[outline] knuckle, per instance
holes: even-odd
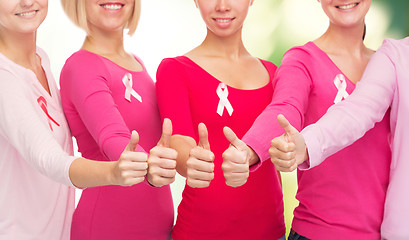
[[[178,172],[174,169],[172,169],[171,172],[171,177],[175,178],[175,177],[177,173]],[[174,181],[174,180],[173,179],[173,181]]]
[[[293,152],[292,154],[292,152],[289,152],[285,153],[284,157],[285,155],[285,159],[292,159]]]
[[[142,153],[138,152],[137,154],[136,152],[136,158],[141,161],[146,162],[147,162],[148,158],[148,155],[146,153]]]
[[[188,178],[192,178],[194,174],[194,171],[190,168],[188,168],[186,173]]]
[[[270,158],[271,156],[272,158],[275,154],[275,151],[274,150],[270,148],[269,151]]]
[[[275,158],[271,158],[271,162],[276,166],[280,166],[279,161],[279,160]]]
[[[191,149],[190,154],[192,156],[196,156],[198,152],[199,148],[198,150],[198,147],[195,147]]]
[[[226,168],[226,170],[230,168],[231,165],[230,162],[228,162],[224,161],[222,164],[222,169],[225,170]]]
[[[121,172],[125,170],[126,169],[125,165],[126,166],[122,161],[118,162],[117,163],[117,168],[120,170],[118,171],[122,171]]]
[[[193,188],[195,188],[196,187],[194,183],[191,179],[188,178],[186,182],[187,184],[188,185]]]
[[[152,177],[154,177],[158,175],[158,171],[157,168],[149,168],[148,171],[151,176],[152,174]]]
[[[173,160],[171,160],[169,165],[171,166],[169,167],[173,169],[176,168],[177,164],[177,162]]]
[[[224,153],[223,151],[222,158],[228,160],[230,156],[229,149],[227,149]]]
[[[120,177],[123,179],[124,179],[128,178],[129,174],[127,172],[123,171],[120,173]]]
[[[271,148],[275,148],[275,147],[277,143],[277,139],[275,138],[271,140],[270,143]]]
[[[289,161],[285,162],[285,167],[289,168],[293,165],[293,161]]]
[[[151,184],[157,186],[158,183],[160,179],[160,177],[156,175],[153,175],[149,181],[149,182],[153,183]]]
[[[155,151],[156,146],[155,148],[154,146],[154,148],[152,148],[149,152],[150,155],[154,155]]]
[[[189,157],[186,163],[187,167],[189,168],[193,168],[195,164],[195,159],[191,157]]]

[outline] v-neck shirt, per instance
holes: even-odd
[[[74,189],[69,177],[69,168],[74,158],[71,137],[61,104],[59,91],[52,75],[48,58],[43,50],[37,47],[37,53],[41,59],[41,63],[47,78],[51,96],[41,85],[33,71],[25,68],[13,62],[0,53],[0,181],[2,185],[0,189],[0,239],[55,239],[68,240],[70,231],[72,214],[74,210]]]
[[[383,217],[384,203],[389,180],[389,173],[391,158],[389,139],[389,112],[383,120],[358,141],[330,157],[321,165],[308,171],[298,171],[298,191],[296,197],[299,201],[299,206],[294,210],[293,229],[300,234],[311,239],[380,239],[380,229]],[[294,127],[300,130],[305,126],[316,122],[336,102],[341,102],[354,91],[355,86],[324,52],[311,41],[302,46],[292,48],[286,53],[274,79],[274,93],[272,101],[266,109],[257,119],[248,133],[244,136],[243,140],[256,151],[262,162],[270,162],[268,150],[272,139],[283,134],[284,130],[280,127],[277,121],[277,114],[283,114]]]
[[[201,121],[207,126],[211,151],[215,154],[215,176],[208,188],[192,188],[186,185],[183,194],[183,198],[178,208],[178,217],[172,233],[173,238],[181,240],[187,239],[204,240],[250,239],[259,240],[281,238],[285,233],[282,192],[277,172],[271,162],[264,165],[257,172],[251,173],[246,184],[240,187],[233,188],[226,185],[221,166],[223,161],[222,154],[230,145],[223,133],[223,127],[228,126],[241,138],[258,116],[271,100],[273,89],[271,83],[276,67],[272,62],[260,60],[263,65],[269,73],[270,82],[260,88],[249,90],[238,89],[227,85],[207,72],[207,71],[185,56],[164,59],[157,70],[157,97],[162,118],[171,118],[173,125],[173,133],[192,137],[198,142],[197,126]]]

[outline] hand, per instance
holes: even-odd
[[[155,147],[151,149],[150,154],[148,160],[148,166],[149,164],[147,179],[151,185],[159,187],[173,183],[175,181],[176,171],[176,164],[177,152],[173,149],[170,148],[170,139],[172,135],[172,122],[168,119],[164,119],[161,138],[158,143]]]
[[[223,154],[223,161],[222,168],[227,185],[233,187],[238,187],[243,185],[246,183],[249,176],[249,167],[250,151],[252,151],[244,142],[239,139],[233,131],[228,127],[224,127],[223,131],[225,136],[227,140],[231,143],[229,147]]]
[[[271,142],[271,146],[269,150],[271,160],[275,166],[278,171],[285,172],[289,172],[293,171],[308,158],[307,150],[303,136],[299,132],[299,131],[292,126],[284,116],[280,114],[277,118],[280,125],[285,131],[285,133],[279,137],[274,138]]]
[[[126,186],[130,186],[144,181],[145,176],[147,173],[148,164],[147,163],[147,154],[142,152],[136,152],[136,147],[139,141],[139,136],[136,131],[132,131],[131,138],[127,146],[121,155],[118,161],[114,162],[113,173],[112,171],[113,180],[113,184],[117,185]]]
[[[191,149],[189,157],[186,164],[187,168],[187,183],[190,187],[197,188],[204,188],[209,186],[211,181],[214,177],[214,154],[210,150],[210,145],[208,139],[208,132],[205,124],[201,123],[198,125],[199,141],[198,146]]]

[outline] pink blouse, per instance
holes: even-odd
[[[380,236],[380,229],[383,217],[384,203],[389,180],[389,171],[391,159],[391,152],[388,139],[390,133],[388,112],[383,120],[379,123],[361,139],[352,145],[327,159],[324,164],[308,171],[298,171],[298,191],[296,197],[299,201],[299,206],[295,209],[292,227],[298,233],[308,238],[316,240],[325,239],[341,240],[368,239],[378,240]],[[343,100],[354,91],[355,86],[321,49],[311,41],[303,46],[292,48],[286,53],[274,79],[274,93],[272,101],[266,109],[257,119],[248,133],[243,137],[244,141],[254,149],[263,161],[270,162],[268,151],[272,139],[284,133],[277,121],[277,115],[281,113],[298,129],[315,122],[335,103]],[[332,129],[337,129],[336,120]]]
[[[148,151],[157,144],[161,134],[161,123],[157,106],[155,88],[154,84],[144,66],[142,71],[138,72],[130,71],[119,66],[105,58],[84,50],[80,50],[72,55],[67,61],[61,73],[61,96],[64,110],[73,135],[77,140],[79,150],[84,157],[103,161],[116,161],[129,142],[131,130],[135,130],[139,133],[140,139],[137,151]],[[130,239],[169,239],[173,223],[173,204],[169,186],[154,188],[145,183],[141,183],[130,187],[110,186],[88,188],[84,190],[73,217],[72,234],[72,239],[94,240],[115,239],[125,240]]]

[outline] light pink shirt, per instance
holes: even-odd
[[[308,147],[311,168],[321,164],[327,157],[352,143],[359,138],[377,122],[381,120],[389,107],[391,108],[390,123],[391,130],[392,158],[389,187],[387,192],[384,217],[381,229],[382,239],[401,240],[409,240],[409,185],[409,150],[408,146],[409,140],[409,130],[406,126],[409,122],[409,96],[408,92],[409,88],[409,37],[401,40],[385,40],[382,46],[372,58],[361,80],[353,93],[344,101],[330,108],[328,112],[315,124],[308,127],[302,132]],[[355,165],[352,161],[350,166],[352,169]],[[365,173],[366,169],[362,169],[362,173]]]
[[[42,66],[47,77],[51,95],[43,88],[32,71],[16,64],[0,53],[0,192],[0,240],[7,240],[13,239],[24,240],[33,239],[52,240],[68,240],[72,214],[74,209],[74,191],[68,175],[69,166],[75,158],[67,154],[73,154],[71,137],[60,102],[59,92],[50,70],[48,57],[41,49],[37,49],[37,53],[41,58]]]

